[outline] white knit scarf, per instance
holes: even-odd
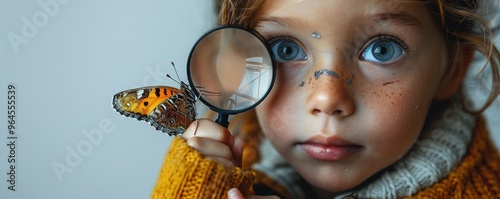
[[[464,112],[459,104],[449,104],[441,109],[436,117],[428,121],[423,131],[417,141],[409,152],[389,169],[372,182],[356,189],[340,195],[335,198],[343,198],[346,196],[353,196],[357,198],[396,198],[413,195],[418,191],[430,186],[444,177],[458,164],[465,154],[468,145],[471,139],[476,117]],[[257,170],[276,180],[280,184],[287,188],[294,198],[306,198],[304,191],[299,185],[304,181],[300,176],[279,154],[273,147],[268,140],[264,140],[260,146],[261,156],[261,161],[252,167]]]

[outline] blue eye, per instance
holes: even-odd
[[[307,59],[307,55],[303,49],[301,48],[299,44],[292,40],[283,39],[279,39],[277,40],[272,42],[271,44],[271,48],[273,55],[274,53],[275,58],[278,63],[285,62],[296,61],[305,60]]]
[[[378,39],[374,41],[362,52],[361,57],[364,60],[379,63],[386,63],[391,62],[398,58],[402,55],[404,54],[404,50],[399,43],[391,39]]]

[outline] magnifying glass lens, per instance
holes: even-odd
[[[270,91],[275,79],[274,59],[264,38],[254,30],[237,26],[224,26],[213,29],[200,38],[192,49],[188,63],[188,73],[189,81],[196,94],[200,96],[200,100],[213,110],[222,114],[236,114],[253,108],[261,102]]]

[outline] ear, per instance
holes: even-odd
[[[460,88],[464,79],[468,69],[474,57],[474,49],[471,47],[457,46],[449,47],[450,56],[448,60],[448,67],[440,82],[439,86],[433,99],[441,101],[448,99]]]

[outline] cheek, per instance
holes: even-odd
[[[378,134],[368,134],[366,138],[367,144],[372,150],[378,152],[373,158],[382,158],[389,162],[392,162],[398,159],[410,149],[418,137],[422,129],[432,98],[431,92],[425,89],[419,89],[415,87],[409,86],[408,82],[400,82],[390,85],[382,86],[367,94],[363,97],[365,102],[366,111],[370,114],[363,114],[367,117],[364,121],[372,123],[370,126],[378,128],[373,130]]]
[[[274,139],[280,139],[284,137],[293,137],[288,135],[294,127],[295,118],[299,116],[298,111],[301,106],[299,98],[296,92],[289,90],[275,87],[273,90],[262,103],[257,106],[256,111],[259,122],[265,136],[272,141]]]

